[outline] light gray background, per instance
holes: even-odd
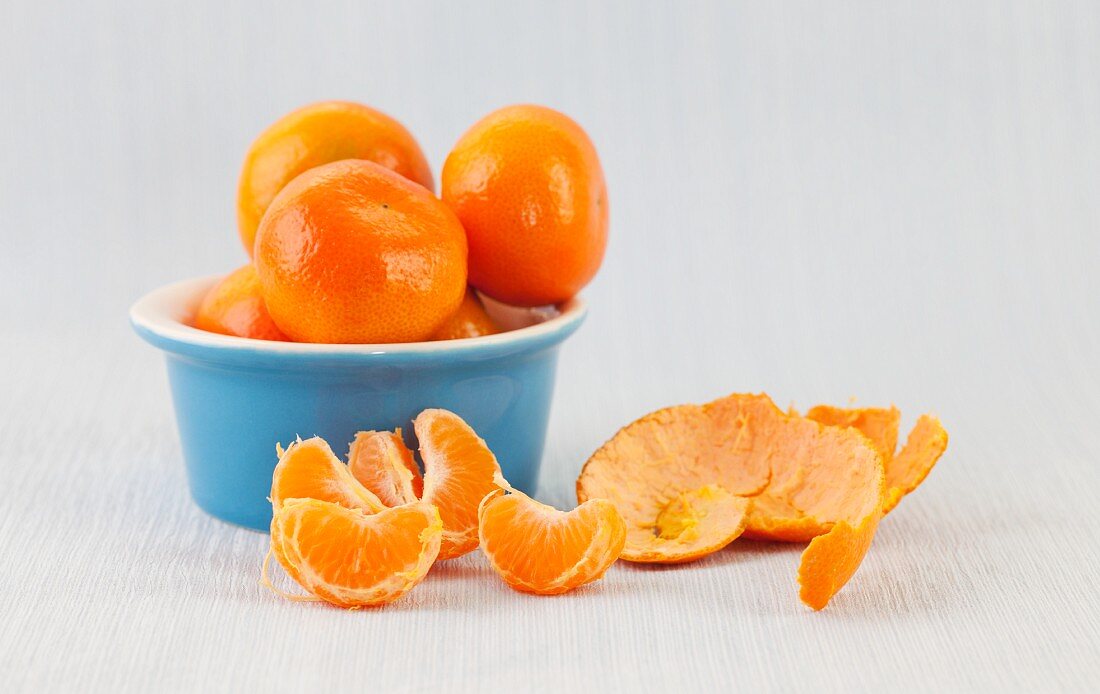
[[[567,690],[980,688],[1085,690],[1100,676],[1100,510],[1100,280],[1100,6],[1093,2],[729,3],[347,3],[269,8],[217,2],[53,3],[7,3],[0,29],[0,569],[0,678],[17,689],[208,690]],[[302,103],[331,97],[363,100],[400,118],[417,135],[437,171],[459,133],[488,110],[515,101],[547,103],[579,119],[599,146],[610,190],[613,229],[606,264],[587,292],[591,319],[563,350],[540,497],[567,506],[584,458],[623,423],[659,406],[765,389],[780,403],[897,403],[909,424],[922,410],[938,412],[951,433],[951,449],[925,485],[885,521],[858,575],[822,614],[800,605],[794,580],[800,548],[743,543],[691,566],[666,571],[618,565],[596,587],[544,600],[510,592],[476,555],[442,566],[408,598],[382,611],[346,612],[280,601],[256,585],[266,537],[206,519],[187,498],[161,357],[130,333],[125,310],[143,292],[171,280],[228,270],[244,261],[234,227],[235,181],[245,147],[268,122]]]

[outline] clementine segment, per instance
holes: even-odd
[[[374,493],[362,486],[351,473],[346,465],[338,459],[324,440],[316,436],[304,441],[300,440],[293,443],[284,451],[280,446],[275,447],[280,458],[273,473],[270,497],[274,511],[278,512],[286,500],[297,498],[309,498],[338,504],[350,509],[359,509],[371,514],[386,508]]]
[[[614,505],[605,500],[590,500],[567,513],[542,504],[517,491],[505,495],[499,490],[485,498],[479,509],[480,545],[493,568],[509,586],[519,591],[547,595],[560,594],[601,578],[619,556],[626,538],[626,526]]]
[[[267,208],[284,186],[300,174],[316,166],[344,159],[359,159],[373,161],[429,189],[433,189],[433,179],[428,163],[415,139],[399,122],[387,115],[364,105],[345,101],[325,101],[305,106],[286,115],[267,128],[250,146],[243,165],[238,186],[238,227],[242,242],[249,254],[253,255],[255,235],[261,219]]]
[[[405,447],[399,433],[381,432],[364,432],[357,435],[350,452],[350,471],[360,483],[384,503],[391,506],[422,500],[438,506],[444,525],[444,534],[439,559],[448,559],[467,553],[477,546],[478,505],[485,496],[505,484],[495,457],[481,438],[456,414],[442,409],[428,409],[419,414],[413,423],[424,467],[422,478],[410,451]]]
[[[369,514],[337,504],[314,499],[288,499],[274,515],[271,526],[271,547],[273,554],[289,575],[310,593],[335,605],[351,608],[384,604],[402,596],[423,579],[438,554],[443,529],[438,512],[431,504],[414,503]]]
[[[448,318],[432,337],[433,340],[440,340],[463,339],[495,334],[501,331],[486,311],[481,301],[477,295],[471,288],[467,288],[465,296],[457,311]]]
[[[458,309],[466,288],[466,235],[454,214],[430,192],[387,169],[369,161],[347,160],[315,167],[289,183],[269,206],[257,234],[255,263],[267,308],[276,324],[295,341],[329,343],[390,343],[426,340]]]
[[[608,234],[608,200],[604,176],[596,150],[584,130],[566,115],[542,106],[518,105],[499,109],[477,123],[461,137],[445,161],[442,176],[442,198],[454,209],[467,232],[470,247],[469,270],[471,284],[492,298],[517,306],[535,306],[562,302],[573,296],[593,278],[602,262]]]
[[[391,507],[417,501],[423,492],[423,478],[410,450],[405,445],[401,436],[401,429],[394,432],[371,431],[358,433],[350,447],[348,467],[353,476],[366,488],[372,492],[387,506]]]
[[[273,321],[265,305],[254,266],[250,263],[229,274],[207,292],[194,319],[194,327],[214,333],[262,340],[287,341],[287,336],[280,331]]]
[[[484,441],[456,414],[442,409],[427,409],[414,419],[414,427],[424,468],[423,500],[438,507],[443,523],[443,541],[439,556],[440,560],[456,557],[471,551],[478,546],[478,505],[490,493],[501,488],[498,482],[503,480],[498,462]]]

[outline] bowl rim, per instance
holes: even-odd
[[[201,330],[185,323],[183,314],[193,312],[201,298],[200,293],[224,277],[219,274],[191,278],[170,283],[152,290],[136,301],[129,310],[130,322],[139,335],[159,348],[171,351],[174,344],[186,348],[187,353],[195,350],[262,354],[270,357],[299,355],[338,356],[395,355],[439,355],[522,350],[548,342],[559,342],[576,330],[587,315],[588,305],[582,297],[576,296],[558,306],[559,315],[531,325],[492,335],[441,341],[382,344],[333,344],[268,341],[224,335]]]

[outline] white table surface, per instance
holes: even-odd
[[[0,679],[5,690],[569,691],[981,689],[1086,691],[1100,676],[1100,13],[1096,3],[1024,2],[662,4],[371,4],[356,1],[314,10],[289,2],[275,12],[208,2],[64,5],[16,0],[0,27],[0,361]],[[539,497],[556,505],[571,505],[574,479],[587,455],[625,422],[657,407],[740,391],[768,391],[780,403],[897,403],[909,424],[922,410],[938,412],[952,435],[949,451],[923,487],[886,519],[857,577],[819,614],[799,604],[795,577],[801,547],[746,543],[676,570],[617,566],[599,584],[560,598],[537,598],[511,592],[477,554],[439,567],[409,597],[381,611],[348,612],[278,600],[256,583],[267,537],[206,518],[188,499],[161,356],[129,332],[125,310],[143,292],[171,280],[230,269],[244,261],[234,231],[235,179],[244,149],[261,127],[296,105],[331,96],[362,100],[395,114],[418,136],[437,171],[451,143],[479,115],[511,101],[546,102],[575,116],[593,136],[604,160],[612,206],[612,239],[604,269],[587,291],[591,319],[563,350]]]

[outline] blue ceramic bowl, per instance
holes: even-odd
[[[345,450],[357,431],[401,428],[411,436],[411,420],[425,408],[443,408],[456,412],[482,436],[496,455],[509,482],[530,494],[535,492],[548,421],[559,346],[583,321],[586,311],[583,301],[575,298],[555,312],[524,311],[488,305],[491,315],[507,327],[526,325],[498,335],[441,342],[377,345],[332,345],[271,342],[224,336],[195,329],[188,324],[206,291],[218,280],[216,276],[179,282],[151,292],[132,307],[129,318],[139,336],[166,353],[169,378],[191,493],[197,504],[209,514],[235,524],[266,531],[271,521],[269,494],[277,442],[286,445],[297,437],[321,436],[337,451]]]

